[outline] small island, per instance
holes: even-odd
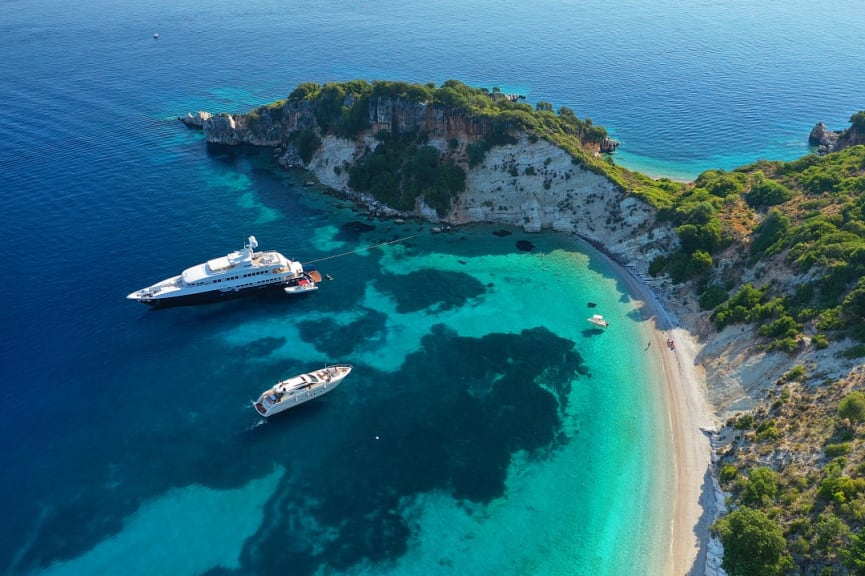
[[[517,225],[530,232],[549,229],[580,236],[625,268],[654,321],[656,348],[664,350],[669,410],[675,414],[672,434],[680,471],[677,476],[669,573],[686,573],[697,563],[723,566],[730,575],[804,573],[864,573],[865,559],[865,419],[865,193],[865,110],[852,115],[850,129],[835,132],[818,123],[810,138],[819,151],[792,162],[762,161],[730,171],[708,170],[691,183],[653,178],[617,166],[611,155],[617,145],[600,126],[568,109],[540,101],[533,107],[517,97],[451,80],[442,85],[360,81],[299,85],[286,98],[241,114],[198,112],[181,120],[204,131],[209,146],[269,146],[280,165],[308,170],[320,184],[355,201],[363,209],[379,217],[417,218],[451,226],[480,221]],[[723,544],[723,557],[715,557],[710,537]],[[703,482],[708,467],[713,482]]]

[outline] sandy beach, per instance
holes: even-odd
[[[664,374],[662,400],[668,419],[667,429],[673,453],[673,485],[670,489],[672,501],[668,508],[669,526],[669,551],[660,562],[664,575],[683,576],[702,576],[706,573],[709,527],[714,518],[714,493],[710,471],[711,453],[709,439],[705,431],[714,429],[717,425],[706,403],[704,376],[700,367],[694,364],[700,345],[689,332],[680,326],[678,320],[649,286],[637,278],[627,269],[618,264],[635,298],[644,304],[643,315],[647,320],[647,337],[651,339],[651,350],[657,355]]]

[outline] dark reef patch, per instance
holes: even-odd
[[[524,252],[529,252],[533,251],[535,247],[533,243],[527,240],[519,240],[516,244],[517,249]]]
[[[376,229],[376,226],[359,221],[351,221],[342,225],[335,236],[335,239],[344,242],[355,242],[365,233],[371,232]]]
[[[450,272],[427,269],[402,275],[390,274],[382,274],[376,282],[377,289],[397,299],[397,311],[402,314],[428,309],[434,312],[460,307],[469,300],[482,295],[485,291],[483,284],[468,274],[460,272]]]
[[[513,233],[509,231],[504,229],[499,229],[501,230],[497,230],[493,231],[493,235],[497,236],[498,237],[504,237],[509,236]]]
[[[520,334],[489,334],[481,338],[462,337],[439,324],[422,341],[420,350],[410,355],[397,373],[376,373],[372,367],[360,367],[371,383],[353,395],[353,401],[331,404],[341,422],[332,452],[323,456],[318,464],[296,474],[289,489],[282,490],[266,509],[266,527],[248,543],[242,560],[245,573],[278,574],[288,567],[297,575],[346,569],[363,562],[386,562],[406,553],[416,527],[399,513],[401,504],[420,494],[440,489],[456,498],[485,503],[504,495],[507,470],[514,452],[526,450],[539,459],[562,440],[562,405],[573,380],[586,372],[573,341],[559,337],[544,328],[525,330]],[[300,530],[297,526],[311,526],[315,529]]]
[[[284,346],[287,341],[286,337],[265,337],[256,340],[243,346],[240,351],[245,357],[261,357],[266,356]]]
[[[384,339],[386,332],[386,325],[387,319],[385,314],[372,310],[364,309],[364,314],[356,320],[347,324],[341,324],[331,319],[327,318],[315,321],[306,321],[298,323],[298,327],[302,341],[311,343],[328,357],[334,360],[347,357],[352,352],[363,347],[366,342]]]

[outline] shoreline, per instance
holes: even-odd
[[[672,482],[669,488],[673,505],[665,509],[663,520],[669,530],[668,546],[663,558],[656,559],[664,574],[679,576],[704,576],[708,567],[707,557],[710,538],[709,527],[717,515],[712,481],[711,446],[706,432],[716,427],[705,393],[705,377],[695,362],[700,346],[693,334],[680,326],[677,318],[665,305],[665,301],[651,287],[634,275],[626,265],[602,248],[581,238],[615,268],[625,282],[633,297],[644,305],[642,312],[646,334],[651,341],[662,373],[663,386],[660,392],[660,401],[667,418],[665,426],[672,452]],[[673,340],[676,349],[670,350],[667,344],[668,338]]]
[[[715,564],[710,556],[711,541],[709,527],[716,517],[718,508],[712,474],[712,451],[709,434],[720,426],[707,399],[705,375],[695,361],[701,346],[695,336],[681,326],[667,299],[637,274],[627,262],[620,259],[601,244],[579,234],[571,233],[573,237],[607,261],[625,283],[636,301],[643,303],[642,314],[646,338],[652,341],[660,370],[658,377],[664,382],[658,399],[667,417],[666,428],[667,440],[672,450],[672,482],[667,488],[673,504],[663,509],[662,518],[669,535],[662,558],[649,558],[646,566],[659,566],[663,575],[702,576],[715,573],[710,567]],[[356,203],[374,217],[389,219],[396,215],[382,210],[383,205],[362,195],[349,195],[346,190],[333,190],[339,195]],[[675,351],[667,348],[668,337],[675,341]]]

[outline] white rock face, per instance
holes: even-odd
[[[321,184],[333,189],[342,191],[348,189],[348,167],[364,154],[367,148],[371,150],[375,149],[376,142],[372,136],[365,136],[358,141],[339,138],[332,136],[324,136],[321,141],[321,145],[309,164],[306,168],[315,174]]]
[[[487,154],[483,164],[468,171],[465,190],[448,218],[455,223],[474,222],[498,222],[519,226],[530,232],[545,229],[577,234],[613,255],[642,278],[648,279],[648,263],[661,252],[660,247],[678,243],[676,235],[667,224],[655,226],[655,210],[641,200],[621,190],[607,178],[576,165],[566,151],[542,139],[533,142],[524,137],[517,144],[493,148]]]
[[[482,165],[467,170],[466,187],[445,219],[453,223],[486,222],[516,225],[531,233],[548,229],[576,234],[596,244],[615,256],[642,278],[648,279],[646,272],[649,262],[666,247],[679,241],[668,224],[655,225],[655,210],[641,200],[624,192],[605,177],[575,164],[567,152],[543,139],[533,142],[524,136],[516,144],[496,147],[488,151]],[[348,191],[348,167],[378,144],[370,134],[357,142],[329,136],[323,137],[321,146],[308,166],[322,184],[337,190]],[[444,154],[453,153],[445,139],[432,139],[428,142]],[[419,203],[418,215],[432,221],[438,220],[434,211]]]

